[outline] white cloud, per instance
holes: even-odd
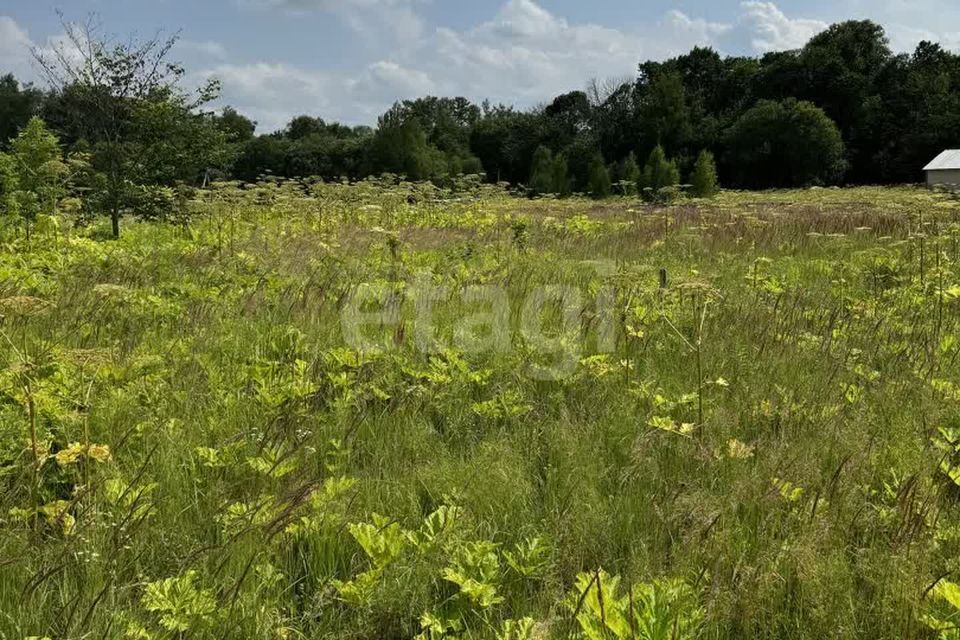
[[[187,55],[196,56],[212,59],[221,60],[225,60],[229,57],[226,49],[222,44],[212,41],[202,41],[180,40],[176,46],[176,53],[182,52]]]
[[[426,72],[408,68],[394,62],[380,61],[367,66],[360,74],[351,75],[304,69],[284,64],[257,63],[246,65],[220,64],[192,74],[186,80],[187,85],[200,85],[208,78],[215,77],[221,80],[224,89],[220,104],[230,105],[257,121],[259,131],[266,132],[280,129],[294,116],[300,114],[318,115],[329,121],[339,121],[354,124],[371,124],[391,104],[398,99],[415,97],[441,92]]]
[[[823,25],[814,21],[789,19],[772,4],[748,1],[742,5],[742,14],[737,25],[712,22],[672,10],[651,26],[635,29],[616,28],[589,23],[573,23],[551,12],[533,0],[507,0],[489,20],[463,30],[440,27],[404,47],[396,48],[389,57],[366,63],[352,76],[280,65],[219,65],[205,72],[222,78],[226,102],[251,113],[260,121],[262,131],[279,128],[292,116],[303,112],[352,123],[370,123],[396,100],[426,95],[462,95],[477,101],[485,99],[528,107],[566,91],[583,87],[591,77],[633,77],[641,59],[660,59],[685,52],[695,45],[720,47],[735,37],[764,50],[776,44],[795,46]],[[418,0],[349,0],[335,4],[330,0],[254,0],[298,10],[354,11],[358,20],[364,19],[363,11],[385,7],[413,9]]]
[[[414,8],[421,0],[240,0],[241,4],[248,6],[287,10],[296,13],[327,12],[336,14],[357,32],[373,43],[380,42],[385,34],[390,36],[395,43],[404,44],[420,38],[424,31],[424,24]]]
[[[442,28],[437,31],[429,50],[435,53],[435,62],[424,62],[432,77],[452,92],[478,99],[483,98],[526,105],[581,86],[591,77],[633,75],[641,58],[657,58],[677,54],[697,44],[711,44],[715,37],[725,32],[728,26],[690,18],[678,11],[671,11],[652,28],[639,31],[628,31],[589,23],[573,24],[551,13],[532,0],[508,0],[492,20],[464,31]]]
[[[483,31],[503,37],[508,40],[525,40],[546,37],[553,37],[569,29],[567,21],[554,16],[531,0],[508,0],[494,20],[483,25],[478,31]]]
[[[828,25],[823,21],[808,19],[793,19],[786,16],[774,3],[752,0],[741,3],[742,17],[741,21],[750,36],[750,44],[755,51],[760,52],[800,48],[814,35],[825,29]]]
[[[45,42],[40,43],[33,40],[25,29],[9,16],[0,16],[0,73],[12,72],[21,82],[45,82],[47,78],[34,58],[34,52],[43,59],[55,64],[60,56],[73,64],[81,61],[82,55],[75,42],[86,43],[85,34],[74,24],[73,38],[64,32],[48,37]]]
[[[487,99],[528,107],[564,92],[583,87],[590,78],[633,77],[641,60],[665,58],[685,52],[695,45],[712,46],[724,53],[755,53],[799,47],[828,24],[819,20],[785,14],[772,1],[744,0],[729,23],[713,22],[672,9],[650,24],[632,28],[571,21],[546,9],[536,0],[504,0],[488,20],[460,29],[441,27],[428,31],[417,11],[427,0],[236,0],[247,5],[299,12],[321,11],[337,15],[356,32],[376,41],[377,47],[352,49],[344,54],[356,61],[354,68],[334,71],[277,62],[231,63],[227,51],[213,42],[187,42],[180,45],[199,59],[189,82],[196,85],[206,77],[217,76],[223,81],[223,104],[230,104],[259,121],[261,131],[278,130],[294,115],[306,113],[353,124],[370,124],[396,100],[427,95],[462,95],[476,101]],[[10,23],[0,22],[1,43],[27,38],[21,29],[13,30]],[[890,35],[894,41],[925,38],[919,30]],[[0,57],[6,45],[0,43]]]
[[[19,79],[32,79],[34,75],[31,65],[31,56],[30,49],[33,44],[26,30],[21,27],[12,17],[0,15],[0,73],[13,72]]]
[[[893,24],[888,26],[886,30],[892,49],[897,52],[913,53],[920,41],[938,42],[946,49],[960,53],[960,32],[955,31],[938,33],[930,30],[912,27],[902,24]]]
[[[402,96],[421,96],[436,92],[437,88],[428,74],[423,71],[407,68],[395,62],[389,61],[378,61],[368,66],[365,71],[356,82],[352,83],[351,87],[354,91],[365,95]]]
[[[732,27],[727,24],[709,22],[701,18],[691,18],[679,10],[671,10],[667,14],[663,22],[668,25],[673,32],[687,34],[699,41],[708,42],[731,31]]]
[[[232,105],[240,111],[258,121],[258,129],[263,132],[280,129],[294,115],[301,113],[311,113],[322,114],[327,117],[338,110],[338,105],[331,101],[330,96],[336,96],[343,86],[339,79],[328,74],[300,69],[284,64],[256,63],[247,65],[220,64],[192,74],[184,80],[191,85],[199,85],[210,76],[222,80],[224,92],[221,102]]]

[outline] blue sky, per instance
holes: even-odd
[[[660,59],[686,51],[694,45],[709,45],[726,54],[754,54],[799,46],[831,22],[851,18],[870,18],[884,25],[895,50],[910,51],[920,39],[938,40],[951,49],[960,49],[960,3],[953,0],[493,0],[70,0],[0,0],[0,72],[12,71],[22,78],[35,79],[28,47],[48,47],[64,33],[55,10],[63,6],[70,21],[97,13],[107,35],[153,34],[157,29],[182,32],[175,56],[189,68],[188,83],[197,84],[214,75],[223,83],[222,104],[231,104],[258,121],[261,132],[280,128],[293,114],[306,113],[353,124],[371,124],[394,100],[428,94],[466,96],[529,107],[564,91],[583,88],[591,78],[629,78],[640,59]]]

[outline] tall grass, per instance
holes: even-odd
[[[66,228],[61,237],[24,239],[7,229],[0,270],[0,638],[567,638],[929,638],[955,618],[948,587],[957,578],[960,414],[956,205],[944,196],[913,189],[866,189],[721,195],[718,199],[653,210],[631,201],[515,200],[491,190],[456,194],[370,182],[352,186],[265,184],[244,191],[226,184],[199,202],[189,227],[131,222],[122,240],[105,242],[100,228]],[[582,292],[574,339],[582,346],[571,374],[553,380],[534,375],[530,365],[553,362],[526,343],[519,330],[523,304],[538,287],[557,283]],[[472,285],[497,285],[510,300],[511,348],[472,354],[454,346],[457,324],[480,308],[458,294]],[[360,283],[382,283],[402,300],[402,324],[366,327],[364,335],[390,348],[360,353],[344,341],[340,314]],[[425,277],[451,291],[436,307],[437,348],[417,348],[415,285]],[[606,319],[594,301],[602,290],[613,295],[615,314]],[[564,308],[548,305],[542,316],[557,336]],[[614,323],[613,351],[602,349],[602,322]]]

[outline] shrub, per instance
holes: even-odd
[[[552,169],[554,159],[550,149],[544,146],[539,146],[534,154],[531,168],[530,185],[530,189],[536,194],[544,194],[554,192],[554,186]]]
[[[571,191],[571,183],[569,175],[568,162],[565,154],[561,153],[554,156],[551,166],[552,187],[552,191],[557,194],[563,196],[569,195]]]
[[[650,154],[641,179],[641,193],[645,199],[652,201],[658,201],[662,199],[667,188],[676,186],[679,182],[679,171],[676,162],[667,158],[662,146],[658,145]]]
[[[589,190],[591,195],[595,198],[604,198],[609,196],[611,192],[611,183],[610,174],[608,169],[601,154],[597,153],[591,161],[589,172]]]
[[[639,185],[641,181],[642,175],[634,153],[630,152],[626,159],[622,163],[620,168],[619,185],[621,190],[624,195],[633,196],[637,195],[639,190]]]
[[[690,194],[695,197],[706,198],[714,196],[719,191],[717,176],[717,171],[714,156],[710,151],[704,150],[699,154],[689,179],[690,187]]]

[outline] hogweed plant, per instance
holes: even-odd
[[[911,640],[955,637],[960,546],[960,279],[955,199],[912,187],[734,193],[645,207],[630,199],[516,199],[500,187],[463,179],[442,188],[392,177],[349,183],[271,178],[254,184],[225,183],[184,195],[182,224],[129,217],[120,240],[106,242],[111,229],[59,201],[48,225],[38,216],[26,241],[19,218],[0,222],[0,637],[193,639],[400,638],[483,640],[753,638]]]

